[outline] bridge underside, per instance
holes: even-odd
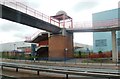
[[[67,29],[68,32],[103,32],[112,31],[116,30],[116,31],[120,30],[120,25],[119,27],[117,26],[113,27],[103,28],[95,28],[83,29]]]
[[[8,7],[0,4],[0,8],[1,10],[0,14],[2,19],[6,19],[11,21],[19,23],[30,26],[31,27],[37,28],[43,30],[45,30],[49,32],[55,33],[59,33],[61,29],[61,28],[58,27],[49,23],[42,20],[29,15],[21,12],[19,11]]]

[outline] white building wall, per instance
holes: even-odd
[[[31,47],[31,43],[27,43],[22,41],[20,42],[16,42],[6,43],[0,44],[0,52],[5,51],[10,51],[17,50],[18,47]]]

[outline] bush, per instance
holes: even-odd
[[[100,51],[97,53],[101,54],[104,52]]]
[[[101,52],[97,53],[93,53],[89,55],[89,58],[108,58],[112,57],[112,53],[110,52],[106,52],[102,53]]]

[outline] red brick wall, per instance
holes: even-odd
[[[49,57],[58,57],[62,58],[63,57],[64,59],[65,55],[65,48],[68,48],[67,57],[73,57],[73,35],[66,36],[58,35],[54,35],[50,37],[49,40]]]

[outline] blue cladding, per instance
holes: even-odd
[[[102,21],[114,19],[118,18],[118,9],[112,9],[114,10],[110,10],[97,13],[94,13],[92,18],[93,20],[93,22],[98,21]]]
[[[120,8],[118,8],[118,18],[120,18]]]
[[[112,43],[111,36],[111,32],[94,32],[93,35],[93,50],[94,52],[103,51],[104,52],[113,50],[112,49]],[[96,40],[104,40],[102,39],[106,40],[106,46],[96,46]]]
[[[113,50],[112,49],[112,41],[111,32],[94,32],[93,35],[93,52],[103,51],[104,52]],[[120,7],[119,9],[115,9],[101,12],[93,14],[92,20],[93,18],[93,23],[97,23],[97,21],[104,21],[102,22],[109,20],[116,19],[120,18]],[[116,38],[117,48],[119,52],[120,50],[120,31],[117,31],[116,34]],[[108,45],[100,46],[102,45],[96,45],[100,43],[97,42],[103,43],[99,41],[101,40],[106,40],[106,44]]]

